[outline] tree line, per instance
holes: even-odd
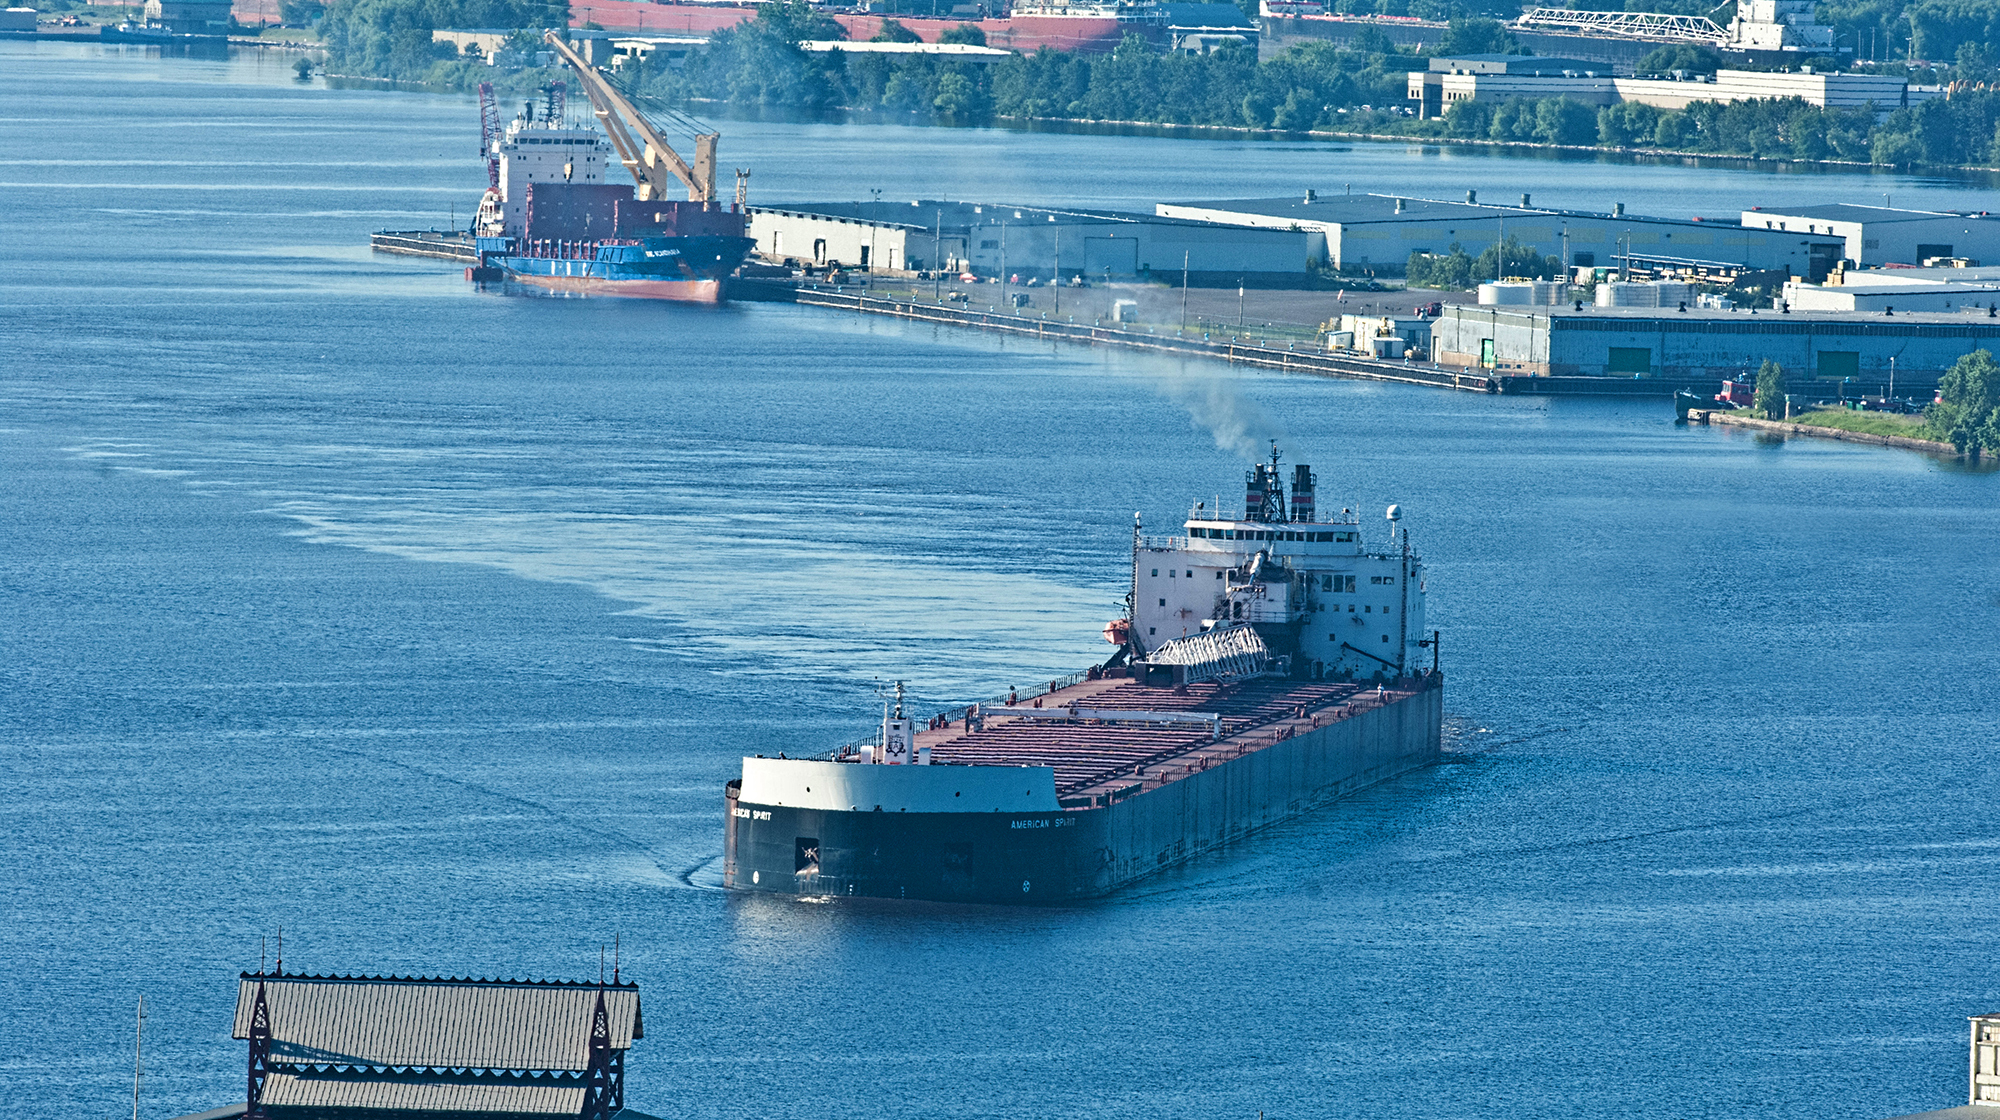
[[[703,101],[809,109],[887,112],[939,123],[974,123],[998,118],[1128,122],[1461,139],[1804,160],[1839,160],[1901,167],[2000,166],[2000,69],[1980,42],[1961,42],[1962,65],[1939,76],[1973,83],[1950,96],[1895,110],[1879,123],[1871,109],[1818,108],[1799,100],[1698,102],[1673,112],[1631,102],[1599,108],[1569,98],[1453,103],[1442,120],[1416,121],[1405,106],[1408,71],[1425,67],[1429,56],[1509,49],[1512,37],[1492,18],[1456,18],[1434,52],[1404,53],[1372,29],[1346,44],[1308,42],[1260,62],[1250,47],[1226,47],[1204,55],[1162,54],[1135,34],[1107,55],[1041,50],[984,64],[940,57],[804,52],[801,40],[843,38],[843,28],[802,0],[762,5],[756,18],[715,35],[679,67],[644,61],[622,73],[636,92],[680,103]],[[332,72],[424,81],[460,89],[498,77],[508,87],[531,87],[547,75],[503,76],[429,37],[433,28],[521,27],[522,46],[532,48],[534,27],[567,24],[564,0],[332,0],[320,22]],[[1723,61],[1710,50],[1668,46],[1640,60],[1639,73],[1713,70]],[[1948,42],[1947,26],[1973,33],[1980,4],[1990,4],[2000,22],[2000,0],[1920,0],[1956,15],[1920,25],[1933,42]],[[916,38],[890,19],[876,39]],[[976,26],[966,25],[946,38],[982,42]],[[1991,73],[1986,89],[1970,75]]]

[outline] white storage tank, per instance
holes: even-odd
[[[1598,284],[1594,303],[1599,307],[1658,307],[1657,289],[1652,284],[1640,282],[1612,281]]]
[[[1664,308],[1676,308],[1684,304],[1693,304],[1696,299],[1695,287],[1691,283],[1672,281],[1659,281],[1654,284],[1657,296],[1656,306]]]
[[[1477,303],[1483,306],[1526,306],[1535,302],[1532,282],[1483,282],[1478,286]]]
[[[1565,285],[1557,281],[1543,280],[1530,281],[1532,303],[1539,306],[1550,306],[1563,302]]]

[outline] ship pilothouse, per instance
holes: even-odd
[[[1404,677],[1423,669],[1425,581],[1423,565],[1411,548],[1399,506],[1388,506],[1389,548],[1381,552],[1365,548],[1358,519],[1350,509],[1322,519],[1317,512],[1315,475],[1307,465],[1294,466],[1288,498],[1275,444],[1269,462],[1246,472],[1244,502],[1240,514],[1198,502],[1184,523],[1185,536],[1147,537],[1135,518],[1131,611],[1125,625],[1106,628],[1108,639],[1124,628],[1135,661],[1173,665],[1223,641],[1260,643],[1272,657],[1287,659],[1291,676],[1313,679],[1366,680]],[[1255,637],[1227,633],[1247,628]]]
[[[504,134],[487,138],[484,154],[492,168],[492,184],[482,198],[475,229],[479,236],[520,236],[526,224],[530,183],[603,184],[612,156],[611,146],[594,125],[575,126],[567,119],[566,100],[560,83],[547,88],[541,105],[527,100],[520,114],[507,124]]]

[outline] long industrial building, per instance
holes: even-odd
[[[1520,206],[1481,204],[1473,191],[1463,203],[1373,194],[1324,196],[1310,190],[1300,197],[1158,204],[1161,216],[1274,230],[1300,230],[1311,236],[1305,252],[1345,270],[1387,265],[1400,270],[1412,252],[1444,254],[1455,244],[1474,257],[1503,238],[1514,239],[1542,254],[1558,256],[1570,267],[1641,267],[1651,270],[1716,276],[1742,271],[1784,270],[1785,274],[1822,279],[1839,263],[1841,244],[1831,236],[1815,239],[1793,231],[1743,226],[1735,214],[1716,219],[1677,219],[1626,214],[1619,203],[1608,213],[1533,208],[1526,194]]]
[[[969,271],[979,275],[1098,280],[1152,277],[1179,283],[1185,268],[1190,283],[1286,287],[1308,282],[1309,234],[1302,230],[1272,229],[1115,211],[1043,208],[1002,204],[914,200],[909,202],[803,203],[750,207],[750,231],[761,257],[776,262],[894,272],[930,270]]]
[[[1408,99],[1418,103],[1420,117],[1435,119],[1457,103],[1564,97],[1599,107],[1630,101],[1666,110],[1680,110],[1696,102],[1797,99],[1816,106],[1848,109],[1872,106],[1880,117],[1929,95],[1927,91],[1913,91],[1904,78],[1881,75],[1813,71],[1774,72],[1719,69],[1713,74],[1692,74],[1680,79],[1616,77],[1608,67],[1585,64],[1573,60],[1501,55],[1473,55],[1431,58],[1428,70],[1408,73]]]
[[[1983,307],[1968,312],[1858,313],[1634,308],[1548,308],[1447,305],[1431,329],[1433,357],[1442,364],[1489,368],[1541,376],[1602,376],[1644,378],[1732,377],[1753,374],[1765,359],[1776,361],[1798,378],[1850,379],[1862,387],[1880,387],[1893,375],[1912,389],[1929,384],[1961,357],[1977,349],[2000,350],[2000,318],[1991,318]]]
[[[1807,236],[1815,241],[1838,240],[1842,246],[1839,256],[1863,268],[1891,265],[1923,266],[1934,260],[1951,259],[2000,263],[2000,218],[1986,213],[1920,211],[1843,203],[1799,208],[1755,208],[1741,212],[1740,221],[1746,227]]]

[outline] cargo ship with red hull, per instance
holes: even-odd
[[[732,889],[814,897],[845,896],[1004,904],[1058,904],[1100,896],[1300,813],[1434,762],[1441,754],[1443,686],[1435,634],[1423,631],[1424,570],[1392,505],[1387,548],[1367,550],[1352,512],[1319,518],[1310,469],[1295,467],[1289,503],[1275,455],[1248,475],[1245,507],[1233,513],[1196,504],[1178,536],[1150,537],[1135,523],[1129,611],[1104,629],[1118,649],[1108,661],[1040,689],[921,718],[907,708],[900,687],[873,740],[816,758],[751,757],[725,789],[723,882]]]

